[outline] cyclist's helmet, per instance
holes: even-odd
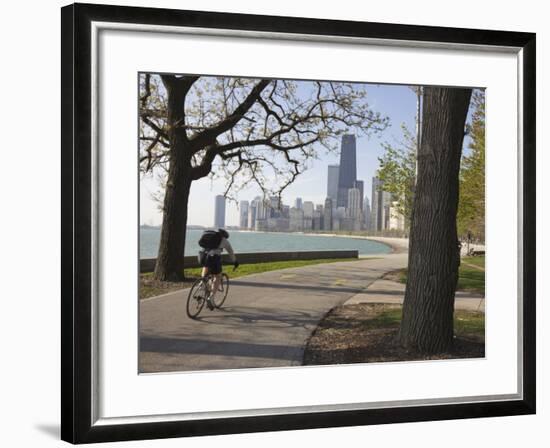
[[[219,230],[218,228],[218,232],[220,233],[220,235],[227,239],[229,238],[229,234],[225,229],[221,228]]]

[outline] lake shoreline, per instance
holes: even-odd
[[[375,238],[358,235],[341,235],[329,233],[283,232],[261,232],[241,230],[230,230],[230,241],[236,253],[246,253],[275,252],[280,251],[287,252],[349,250],[357,250],[360,257],[402,252],[403,243],[397,244],[391,239]],[[139,249],[141,259],[156,257],[160,233],[159,229],[147,228],[140,228]],[[202,230],[188,230],[185,256],[195,256],[200,249],[197,244]]]

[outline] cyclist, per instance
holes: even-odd
[[[209,296],[205,302],[210,310],[214,309],[215,296],[219,288],[221,280],[222,267],[221,256],[223,250],[227,251],[235,268],[240,265],[237,260],[232,247],[228,240],[230,234],[224,229],[221,228],[216,231],[205,231],[199,241],[199,245],[205,249],[205,259],[202,274],[203,278],[210,274],[214,277],[213,285]]]

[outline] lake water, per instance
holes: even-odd
[[[363,239],[342,237],[307,235],[296,233],[241,232],[237,231],[230,231],[230,242],[236,253],[293,251],[334,250],[358,250],[360,255],[383,254],[391,252],[391,248],[383,243]],[[140,227],[140,258],[153,258],[157,256],[158,247],[160,239],[160,228],[146,228]],[[188,230],[185,251],[185,255],[196,255],[200,248],[197,243],[203,230]]]

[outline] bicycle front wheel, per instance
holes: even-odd
[[[227,297],[229,288],[229,277],[223,272],[216,296],[214,300],[214,306],[219,309],[224,303]]]
[[[188,297],[186,307],[187,316],[193,319],[196,318],[201,311],[204,306],[206,299],[208,296],[208,290],[206,282],[202,279],[197,279],[191,288]]]

